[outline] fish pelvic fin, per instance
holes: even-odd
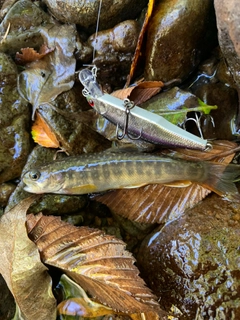
[[[223,197],[225,199],[229,201],[235,201],[240,202],[240,195],[236,186],[235,182],[240,180],[240,165],[236,165],[232,164],[227,165],[219,164],[220,163],[205,162],[208,168],[208,172],[207,177],[205,181],[198,183],[201,185]]]

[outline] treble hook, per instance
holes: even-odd
[[[196,112],[195,113],[195,117],[197,118],[188,118],[184,121],[183,126],[183,127],[186,131],[186,125],[187,121],[194,121],[196,125],[199,132],[200,136],[203,140],[203,137],[204,139],[201,127],[201,119],[203,116],[203,114],[200,115],[200,118]],[[210,115],[209,115],[213,128],[215,128],[215,123],[213,117]]]
[[[139,135],[140,136],[135,137],[130,135],[128,131],[129,116],[130,114],[131,109],[135,106],[134,102],[129,100],[127,97],[125,100],[124,98],[125,114],[124,124],[123,129],[121,134],[119,128],[119,124],[117,124],[116,133],[116,135],[118,140],[122,140],[125,136],[126,135],[129,139],[133,140],[137,140],[141,138],[142,133],[142,129],[141,131]]]

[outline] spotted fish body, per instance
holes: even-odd
[[[104,153],[82,155],[77,157],[69,157],[65,159],[56,161],[41,167],[28,171],[23,177],[23,181],[26,185],[24,189],[29,192],[34,193],[82,194],[105,191],[111,189],[130,188],[139,187],[148,184],[158,183],[163,184],[170,184],[177,181],[186,181],[197,182],[203,185],[207,185],[210,189],[226,197],[231,194],[237,194],[236,187],[232,181],[240,174],[240,166],[231,165],[227,167],[223,165],[205,162],[194,162],[174,159],[163,156],[159,156],[141,153],[124,153],[102,152]]]

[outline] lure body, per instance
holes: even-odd
[[[124,104],[124,101],[108,94],[104,94],[101,90],[92,71],[88,69],[80,70],[79,78],[84,87],[83,93],[86,97],[90,105],[100,114],[119,127],[124,131],[126,128],[126,115],[127,117],[127,133],[135,138],[132,139],[140,138],[148,142],[161,145],[203,150],[207,149],[208,141],[192,134],[168,121],[163,117],[155,114],[137,106],[135,106],[127,110]]]
[[[240,197],[233,181],[240,175],[240,166],[236,165],[230,165],[226,166],[209,162],[193,162],[145,153],[102,152],[97,154],[86,154],[75,157],[68,157],[65,159],[55,161],[39,168],[33,169],[25,173],[23,177],[23,181],[26,185],[24,189],[29,192],[34,193],[80,194],[106,191],[112,189],[133,188],[155,183],[172,185],[172,182],[181,181],[196,182],[208,187],[211,190],[229,199],[233,197]]]

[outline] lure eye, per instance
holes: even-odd
[[[39,171],[30,171],[29,174],[30,179],[35,181],[39,179],[41,175]]]
[[[94,106],[94,101],[90,99],[91,100],[88,100],[89,105],[92,107]]]

